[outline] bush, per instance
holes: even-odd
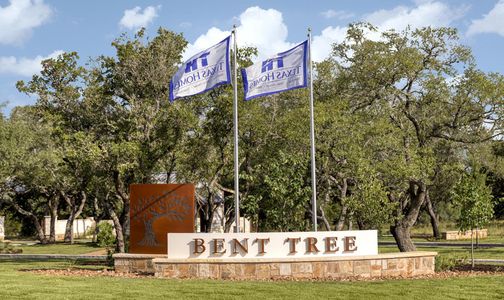
[[[22,228],[23,226],[22,217],[17,216],[5,208],[4,210],[0,210],[0,215],[1,215],[5,216],[4,223],[4,230],[5,236],[12,237],[20,236],[21,234]]]
[[[103,223],[98,224],[98,229],[99,231],[97,237],[97,242],[100,247],[104,247],[108,249],[110,249],[114,247],[116,240],[116,239],[113,233],[113,226],[110,224],[106,222],[101,222]]]
[[[116,239],[113,233],[113,227],[111,224],[104,222],[98,224],[98,229],[99,231],[97,235],[97,242],[100,247],[105,247],[107,251],[107,261],[109,266],[113,266],[114,264],[113,256],[114,250],[113,248],[116,242]]]
[[[0,242],[0,253],[3,254],[18,254],[23,252],[24,251],[20,248],[16,248],[11,245],[8,243],[4,243]]]
[[[450,256],[437,255],[435,259],[435,272],[450,271],[454,270],[458,267],[464,264],[465,258]]]

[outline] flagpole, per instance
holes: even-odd
[[[234,56],[233,54],[234,76],[234,98],[233,107],[234,129],[234,178],[235,218],[235,222],[236,226],[235,228],[235,232],[240,233],[240,215],[239,208],[240,204],[239,197],[239,172],[238,149],[238,104],[237,81],[237,53],[236,30],[236,25],[233,25],[233,48]]]
[[[313,72],[312,59],[311,42],[312,44],[311,28],[308,28],[308,37],[309,59],[309,83],[310,105],[310,131],[311,153],[311,171],[312,193],[312,222],[314,227],[314,231],[317,231],[317,211],[316,188],[316,176],[315,153],[315,144],[314,121],[314,111],[313,88]]]

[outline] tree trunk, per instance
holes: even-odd
[[[73,226],[74,220],[78,218],[82,212],[84,206],[86,202],[87,197],[86,193],[82,191],[81,194],[81,201],[79,206],[76,206],[76,205],[75,201],[63,193],[66,201],[70,207],[70,215],[67,221],[66,226],[64,238],[64,242],[68,243],[73,244],[74,240],[73,233]]]
[[[479,247],[479,227],[476,227],[476,249],[480,248]]]
[[[320,207],[321,214],[320,212],[320,217],[319,217],[322,221],[326,230],[327,231],[331,231],[330,225],[325,215],[325,213],[323,207],[324,206]]]
[[[39,221],[38,217],[34,214],[31,212],[24,209],[20,206],[14,201],[10,202],[13,206],[19,213],[29,217],[31,219],[32,219],[35,226],[37,238],[40,242],[42,244],[47,244],[48,242],[44,232],[44,229]]]
[[[473,270],[474,268],[475,263],[474,258],[474,242],[473,235],[474,231],[472,227],[471,228],[471,261],[472,263],[471,264]]]
[[[120,230],[122,241],[119,241],[119,236],[117,237],[118,249],[123,248],[120,252],[124,252],[128,250],[128,245],[130,233],[130,202],[129,195],[128,191],[119,175],[119,171],[115,170],[113,176],[114,184],[117,198],[122,202],[122,210],[119,217],[117,215],[114,210],[114,213],[120,223],[120,226],[115,225],[117,234]],[[122,243],[122,248],[118,245]]]
[[[73,224],[75,217],[74,213],[72,211],[68,219],[67,220],[65,230],[64,238],[64,242],[68,243],[73,244]]]
[[[55,243],[56,240],[55,229],[58,213],[59,197],[54,196],[56,197],[51,198],[48,203],[50,215],[50,230],[48,243]]]
[[[338,221],[336,226],[336,230],[339,231],[343,230],[346,222],[346,217],[348,208],[345,203],[342,203],[342,208],[340,216],[339,215]]]
[[[123,230],[122,225],[115,211],[111,205],[106,205],[107,207],[108,212],[113,222],[115,231],[116,233],[116,251],[120,253],[124,253],[125,251],[125,246]]]
[[[43,244],[47,244],[48,242],[48,241],[45,235],[43,228],[40,223],[38,219],[35,215],[32,215],[32,218],[34,222],[36,228],[37,236],[38,240]]]
[[[100,210],[98,199],[97,197],[94,197],[93,202],[94,213],[95,229],[93,233],[92,242],[95,243],[97,242],[97,236],[99,232],[99,227],[98,225],[102,219],[103,218],[102,213]],[[108,201],[108,193],[105,198],[105,201]]]
[[[433,232],[433,236],[436,240],[441,238],[441,236],[439,228],[439,222],[438,217],[431,202],[428,191],[426,193],[425,199],[427,211],[430,217],[430,220]]]
[[[348,219],[348,230],[353,230],[353,221],[352,214],[350,214],[347,219]]]
[[[229,233],[231,229],[231,227],[234,221],[234,218],[235,214],[234,209],[228,209],[225,214],[226,218],[226,220],[224,226],[224,231],[225,233]]]
[[[200,231],[203,232],[211,232],[212,228],[213,211],[210,210],[212,209],[207,208],[207,210],[202,213],[200,213]],[[210,205],[209,203],[206,205]]]
[[[359,230],[366,230],[366,226],[364,222],[359,218],[356,218],[356,222],[358,226]]]
[[[123,211],[121,215],[121,219],[120,219],[123,237],[124,251],[127,251],[128,247],[130,232],[130,207],[129,198],[127,198],[123,203]]]
[[[347,180],[346,178],[343,178],[341,187],[340,188],[340,198],[342,209],[341,208],[341,213],[338,219],[337,225],[336,226],[336,230],[339,231],[343,230],[346,220],[348,207],[346,204],[346,200],[345,202],[348,187]]]
[[[416,249],[411,239],[410,232],[418,217],[420,210],[424,203],[426,194],[426,185],[422,182],[410,182],[409,195],[409,202],[405,198],[401,204],[402,208],[399,208],[399,212],[403,216],[396,216],[401,218],[394,222],[396,223],[389,228],[396,241],[398,247],[401,252],[415,251]],[[393,197],[390,194],[389,197]]]
[[[395,240],[400,251],[403,252],[415,251],[417,249],[416,248],[411,239],[410,234],[411,227],[409,227],[403,224],[398,224],[393,226],[392,227],[391,225],[390,230]]]
[[[50,228],[49,243],[55,243],[56,239],[55,229],[56,225],[57,217],[57,213],[54,213],[51,209],[50,220]]]
[[[327,219],[324,209],[325,205],[330,202],[330,182],[329,177],[326,178],[328,178],[326,182],[327,183],[325,195],[324,200],[320,205],[320,212],[321,210],[320,216],[326,229],[326,231],[330,231],[331,230],[329,221]]]

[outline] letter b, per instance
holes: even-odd
[[[206,247],[204,245],[204,240],[202,239],[197,238],[195,239],[194,240],[194,247],[193,254],[199,254],[203,253],[206,249]]]

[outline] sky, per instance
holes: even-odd
[[[146,1],[103,1],[93,0],[79,1],[57,0],[0,0],[0,103],[4,104],[1,110],[7,116],[14,106],[34,104],[37,98],[19,93],[14,85],[19,80],[28,80],[41,69],[40,61],[67,51],[77,51],[83,65],[91,58],[101,55],[115,55],[111,42],[123,33],[131,35],[144,26],[149,36],[154,36],[159,26],[183,34],[189,44],[183,57],[187,57],[218,42],[228,35],[233,26],[237,26],[237,46],[256,46],[261,56],[265,57],[287,50],[306,39],[308,27],[312,28],[313,41],[312,50],[314,60],[319,61],[328,56],[333,43],[342,41],[349,23],[361,21],[369,22],[383,30],[391,29],[402,30],[408,25],[414,28],[429,26],[437,27],[444,26],[454,27],[458,29],[462,43],[472,48],[478,67],[486,72],[498,72],[504,75],[504,0],[411,0],[407,1],[389,0],[341,0],[337,1],[321,0],[313,1],[291,0],[287,1],[273,0],[268,1],[230,0],[197,1],[193,0],[175,1],[150,0]]]

